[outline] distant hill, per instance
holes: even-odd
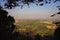
[[[34,23],[34,21],[36,22],[45,24],[48,29],[56,29],[56,25],[52,23],[54,22],[50,20],[16,20],[15,22],[17,26],[18,25],[19,25],[22,23],[27,22],[25,23],[29,22],[27,23],[32,22]],[[20,23],[20,24],[19,24],[19,23]]]

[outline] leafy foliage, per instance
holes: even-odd
[[[46,4],[50,4],[52,0],[6,0],[7,2],[4,4],[5,8],[12,9],[12,8],[15,8],[16,6],[21,6],[22,9],[23,5],[27,4],[29,6],[30,3],[35,3],[37,5],[43,6],[44,5],[44,1]],[[53,0],[54,3],[58,1],[60,1],[60,0]],[[42,1],[43,3],[41,3]],[[5,1],[5,0],[2,0]],[[41,3],[41,4],[40,3]]]
[[[60,14],[60,12],[59,12],[56,14],[51,15],[51,17],[53,17],[58,14]]]
[[[0,40],[9,40],[9,37],[11,37],[14,29],[15,29],[15,24],[14,26],[15,19],[11,16],[9,15],[8,17],[8,12],[4,10],[0,9]]]

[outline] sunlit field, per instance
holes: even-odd
[[[27,32],[32,35],[34,35],[38,34],[42,36],[42,37],[46,35],[46,36],[50,36],[48,35],[53,36],[54,32],[55,28],[56,30],[56,25],[52,23],[54,22],[50,20],[16,20],[15,23],[16,27],[15,31],[17,31],[24,34]]]

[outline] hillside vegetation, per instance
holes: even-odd
[[[48,20],[16,20],[15,24],[16,26],[16,30],[14,31],[19,31],[20,33],[24,33],[28,32],[32,35],[34,35],[38,33],[38,34],[42,36],[47,35],[53,35],[54,31],[55,28],[56,30],[56,26],[55,23],[54,25],[52,21]]]

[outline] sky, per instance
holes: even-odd
[[[12,16],[16,19],[42,19],[40,20],[48,19],[59,20],[60,15],[52,17],[49,17],[53,14],[55,14],[59,12],[58,8],[55,7],[60,5],[60,2],[56,2],[56,3],[51,2],[51,4],[45,4],[42,6],[37,6],[34,4],[30,4],[30,7],[29,7],[26,5],[24,5],[22,9],[20,7],[16,7],[13,9],[5,9],[10,13],[8,14]],[[1,5],[3,5],[3,3],[1,0],[0,3],[2,3]]]

